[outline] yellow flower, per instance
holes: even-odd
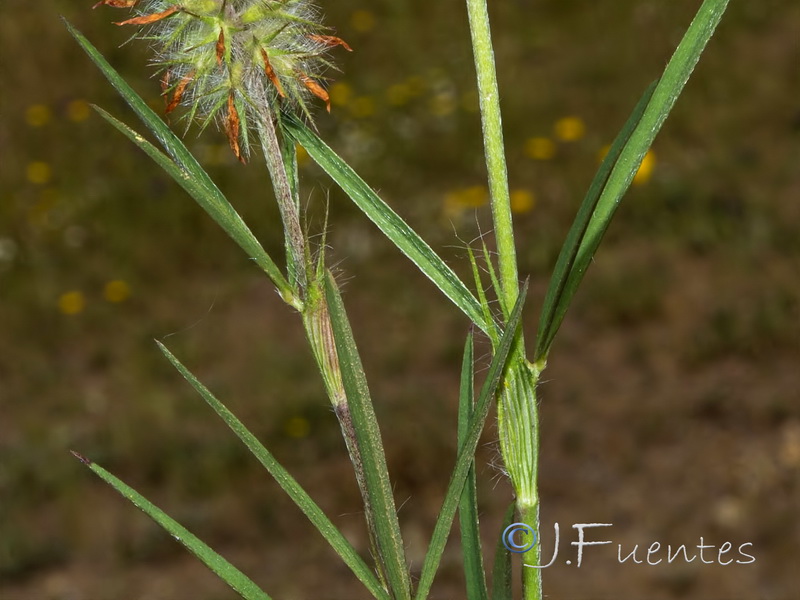
[[[344,82],[340,82],[332,85],[329,90],[330,100],[333,105],[338,106],[345,106],[351,102],[353,95],[353,91],[350,85]]]
[[[484,205],[488,202],[489,195],[488,190],[485,186],[477,185],[466,188],[457,189],[449,192],[445,195],[443,208],[446,216],[451,217],[457,217],[466,210],[477,208]]]
[[[424,92],[426,87],[425,80],[420,76],[411,76],[406,80],[405,84],[408,88],[409,94],[413,97],[420,96]]]
[[[67,315],[75,315],[83,311],[86,303],[84,295],[79,291],[70,291],[62,294],[58,300],[58,308],[61,313]]]
[[[450,115],[456,109],[456,102],[453,94],[446,92],[441,92],[431,98],[429,104],[429,110],[434,116],[443,117]]]
[[[115,303],[119,303],[125,301],[130,296],[131,292],[129,285],[124,280],[112,280],[105,284],[103,293],[104,297],[108,302]]]
[[[284,430],[287,435],[294,438],[304,438],[308,436],[310,432],[310,424],[308,420],[303,417],[297,416],[287,420],[284,425]]]
[[[527,140],[525,144],[525,154],[529,157],[536,160],[549,160],[553,158],[556,152],[556,145],[551,139],[544,137],[532,137]]]
[[[554,129],[556,137],[562,141],[569,142],[575,141],[581,139],[585,134],[585,124],[579,117],[571,116],[570,116],[559,119],[555,124]]]
[[[67,115],[70,120],[74,122],[81,122],[87,120],[90,115],[90,106],[85,100],[72,100],[67,107]]]
[[[635,185],[641,185],[647,183],[651,178],[655,165],[656,160],[654,152],[652,150],[648,150],[644,157],[640,166],[632,182]]]
[[[52,116],[50,108],[43,104],[34,104],[27,108],[25,114],[25,119],[27,124],[32,127],[40,127],[46,125],[50,120]]]
[[[304,166],[310,163],[311,159],[308,153],[304,147],[299,144],[296,144],[296,151],[297,161],[299,166]]]
[[[357,118],[366,118],[372,116],[375,112],[375,102],[373,98],[369,96],[360,96],[353,100],[349,107],[352,115]]]
[[[26,176],[29,182],[42,185],[47,183],[50,181],[52,174],[51,168],[48,163],[41,161],[36,161],[28,164],[26,168]]]
[[[406,83],[392,84],[386,92],[386,96],[389,103],[394,106],[401,106],[407,103],[411,99],[412,95],[410,87]]]
[[[364,10],[356,10],[351,17],[351,24],[354,29],[360,33],[369,33],[375,26],[375,17],[370,11]]]
[[[464,189],[459,192],[459,203],[463,206],[470,208],[476,208],[485,205],[488,201],[489,196],[487,188],[481,185],[476,185]]]
[[[602,163],[608,153],[610,149],[610,145],[608,144],[604,146],[598,151],[597,158],[598,163]]]
[[[512,212],[517,213],[525,213],[531,211],[534,207],[536,203],[536,199],[534,195],[531,191],[524,189],[518,189],[511,192],[510,197],[510,203]]]

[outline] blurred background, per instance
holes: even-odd
[[[3,56],[0,66],[0,596],[3,600],[225,599],[235,596],[186,551],[68,454],[74,448],[116,473],[228,557],[276,598],[337,600],[367,597],[355,579],[250,455],[160,355],[152,339],[164,342],[257,434],[362,551],[367,547],[357,492],[338,431],[297,320],[255,266],[172,181],[90,110],[95,102],[139,129],[139,123],[69,36],[58,14],[76,24],[154,107],[161,103],[144,42],[124,44],[132,32],[110,24],[126,13],[87,2],[5,0],[0,7]],[[790,0],[733,3],[618,212],[558,338],[540,392],[544,548],[552,548],[552,523],[562,525],[562,560],[544,573],[548,597],[569,600],[611,599],[786,600],[796,597],[800,543],[800,281],[800,5]],[[649,82],[659,75],[700,1],[491,2],[521,274],[532,278],[525,328],[531,341],[548,276],[563,238],[602,153]],[[463,1],[343,0],[323,5],[328,22],[356,51],[336,51],[342,73],[331,73],[332,115],[317,110],[320,133],[466,278],[466,245],[490,230],[472,61]],[[306,159],[301,163],[310,230],[321,233],[326,203],[330,203],[329,263],[337,265],[382,427],[409,558],[417,575],[455,456],[456,389],[467,322]],[[211,130],[185,139],[273,256],[281,256],[281,236],[265,168],[256,158],[245,168],[231,156],[224,135]],[[752,543],[755,564],[618,564],[615,545],[642,553],[652,542],[695,547],[702,537],[707,545]],[[479,493],[488,565],[511,492],[502,474],[492,415],[478,457]],[[615,544],[587,549],[581,569],[563,563],[580,522],[614,523],[599,536]],[[454,532],[431,598],[464,597],[457,538]]]

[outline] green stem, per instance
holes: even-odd
[[[521,356],[521,351],[517,348],[517,353],[508,368],[503,386],[499,394],[497,408],[499,441],[505,467],[515,492],[517,508],[522,521],[538,532],[538,484],[539,427],[536,394],[539,372]],[[541,569],[523,568],[523,596],[524,600],[542,600]],[[538,546],[523,555],[526,564],[539,564]]]
[[[512,307],[516,300],[519,286],[505,154],[504,150],[499,96],[486,0],[467,0],[467,5],[472,44],[477,77],[484,143],[484,149],[487,167],[493,219],[499,257],[499,267],[502,290],[501,302],[508,308]]]
[[[523,591],[525,600],[541,600],[543,597],[542,586],[541,569],[528,567],[527,565],[539,566],[541,559],[541,544],[537,539],[537,543],[529,551],[522,554],[523,560],[523,570],[522,574],[523,582]],[[531,504],[522,503],[518,499],[517,506],[521,521],[530,527],[538,534],[539,530],[539,507],[538,502]]]
[[[284,228],[287,257],[287,269],[293,290],[297,295],[305,295],[307,284],[307,277],[305,269],[305,237],[300,224],[299,209],[294,199],[293,187],[286,170],[283,153],[273,121],[273,113],[265,102],[261,109],[262,113],[257,121],[258,131],[265,159],[270,175]]]

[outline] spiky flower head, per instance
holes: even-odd
[[[339,45],[351,50],[342,39],[324,33],[326,29],[319,22],[319,11],[307,0],[102,0],[94,6],[104,5],[134,9],[138,15],[115,24],[143,26],[140,37],[151,41],[157,54],[152,62],[159,68],[167,114],[182,104],[189,108],[187,119],[199,118],[204,129],[212,120],[220,123],[237,158],[243,160],[248,151],[249,126],[288,105],[310,117],[307,101],[312,97],[322,99],[330,111],[328,94],[322,84],[324,71],[332,67],[326,56],[330,48]]]

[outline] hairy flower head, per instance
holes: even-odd
[[[141,38],[151,41],[156,52],[153,62],[159,69],[167,114],[180,105],[188,106],[188,119],[200,118],[203,129],[212,121],[218,121],[226,132],[232,150],[241,161],[248,150],[249,126],[287,104],[310,117],[307,102],[312,96],[323,100],[330,111],[329,95],[321,83],[324,71],[332,66],[326,56],[330,48],[340,45],[351,50],[342,39],[322,33],[326,30],[319,22],[319,11],[306,0],[102,0],[95,4],[134,9],[137,15],[116,24],[143,26]]]

